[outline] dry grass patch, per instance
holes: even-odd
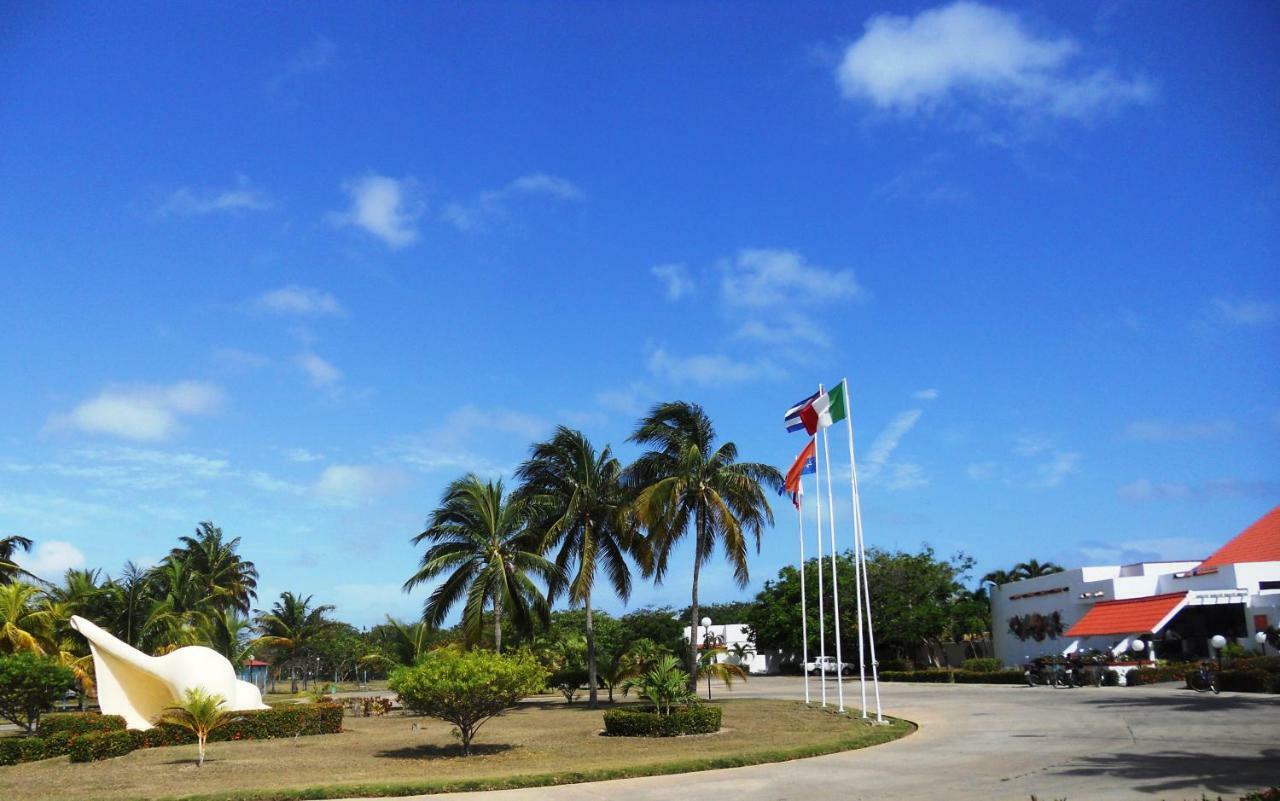
[[[0,797],[39,801],[148,798],[286,799],[404,794],[555,784],[756,764],[873,745],[900,737],[913,729],[910,723],[895,721],[892,726],[871,727],[858,720],[787,700],[723,701],[725,731],[713,736],[678,738],[615,738],[602,736],[602,712],[560,702],[532,701],[485,725],[475,741],[476,756],[463,758],[447,724],[429,718],[396,715],[378,718],[346,718],[344,733],[283,740],[210,744],[204,768],[194,766],[194,746],[141,750],[120,758],[85,764],[71,764],[64,758],[0,768]]]

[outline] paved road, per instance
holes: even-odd
[[[1172,686],[1063,689],[959,685],[883,684],[884,712],[919,722],[920,731],[901,740],[869,749],[784,763],[698,773],[547,788],[451,795],[449,801],[471,801],[482,796],[491,801],[661,801],[677,797],[745,801],[799,801],[1021,799],[1100,801],[1139,798],[1199,801],[1202,793],[1232,801],[1245,791],[1280,782],[1280,696],[1245,694],[1202,695]],[[802,698],[801,678],[755,678],[733,690],[734,697]],[[846,701],[856,697],[856,684],[847,691]]]

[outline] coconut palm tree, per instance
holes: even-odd
[[[129,560],[123,567],[120,576],[108,579],[103,589],[111,598],[110,605],[114,614],[110,621],[110,629],[124,641],[134,647],[139,647],[141,629],[151,601],[147,572]]]
[[[726,649],[717,647],[705,649],[699,654],[698,669],[698,678],[705,678],[707,683],[708,700],[711,700],[711,682],[713,678],[720,680],[731,690],[733,681],[738,680],[746,681],[748,675],[745,669],[739,664],[726,661],[719,661],[719,657],[726,653]]]
[[[1021,562],[1014,566],[1012,573],[1020,579],[1033,578],[1056,573],[1063,572],[1064,568],[1052,562],[1041,563],[1034,559],[1025,562]]]
[[[335,607],[331,605],[311,605],[313,595],[304,597],[288,591],[281,593],[279,600],[274,603],[270,612],[259,610],[256,624],[260,634],[250,645],[278,649],[285,657],[284,662],[292,662],[305,654],[308,647],[315,639],[333,626],[333,622],[325,617],[326,613],[333,611]],[[296,671],[291,677],[292,692],[297,693]]]
[[[1019,580],[1022,578],[1016,571],[1009,571],[998,569],[985,574],[981,579],[981,583],[986,584],[991,584],[998,587],[1005,584]]]
[[[28,651],[40,655],[46,654],[42,643],[47,632],[47,615],[40,612],[37,603],[40,593],[39,588],[29,584],[16,582],[0,585],[0,654]]]
[[[598,707],[597,669],[592,597],[597,574],[602,571],[609,585],[625,603],[631,592],[631,573],[626,554],[645,560],[641,551],[643,545],[630,511],[630,499],[622,483],[623,468],[607,446],[598,452],[582,433],[560,425],[550,439],[532,446],[530,456],[515,473],[523,483],[520,494],[533,504],[536,512],[535,528],[546,551],[556,551],[555,564],[559,571],[548,586],[551,600],[564,591],[570,603],[585,608],[589,708]]]
[[[432,627],[439,627],[452,607],[465,597],[462,622],[467,642],[476,644],[481,638],[485,605],[491,605],[494,617],[494,651],[501,652],[501,627],[504,613],[509,615],[517,630],[531,633],[535,618],[545,625],[549,620],[549,603],[533,578],[553,582],[559,575],[558,568],[538,553],[537,541],[529,529],[531,506],[527,500],[506,495],[502,480],[486,481],[470,474],[449,484],[438,507],[432,514],[424,531],[413,538],[412,543],[430,542],[417,572],[402,585],[406,593],[421,583],[446,576],[424,603],[423,620]]]
[[[207,643],[211,614],[215,609],[213,599],[206,593],[204,584],[186,560],[171,554],[147,573],[147,594],[152,597],[138,635],[146,650],[158,655],[183,646]]]
[[[192,580],[198,584],[200,592],[216,610],[231,608],[247,615],[256,596],[258,572],[253,562],[243,559],[236,551],[242,539],[238,537],[225,542],[222,530],[208,520],[197,525],[194,536],[180,537],[180,545],[170,552],[168,559],[183,561],[192,575]]]
[[[717,446],[714,426],[700,405],[684,402],[659,403],[640,422],[628,441],[652,447],[627,470],[626,482],[636,491],[635,513],[648,532],[652,557],[646,570],[658,583],[664,579],[672,550],[691,529],[694,535],[688,664],[690,689],[696,689],[698,643],[692,633],[697,631],[699,575],[702,567],[711,559],[718,543],[733,569],[735,581],[744,588],[749,580],[747,557],[748,538],[753,537],[758,551],[763,527],[774,522],[764,489],[780,490],[783,480],[778,470],[762,463],[739,462],[736,444],[728,441]]]
[[[25,570],[18,566],[14,558],[18,551],[30,552],[33,542],[30,538],[14,535],[0,538],[0,584],[8,584],[17,580],[22,577],[37,578]]]
[[[186,690],[184,697],[163,711],[155,722],[173,724],[189,730],[197,736],[198,754],[198,767],[202,767],[205,757],[205,748],[208,734],[238,719],[239,714],[225,708],[225,699],[220,695],[207,693],[203,688],[197,687]]]

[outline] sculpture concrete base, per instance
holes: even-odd
[[[162,656],[150,656],[139,651],[84,618],[72,616],[71,626],[88,640],[93,657],[99,704],[103,713],[123,716],[129,729],[150,729],[162,711],[184,696],[188,689],[201,688],[208,693],[222,696],[228,709],[236,711],[267,709],[256,686],[237,679],[231,662],[214,650],[201,646],[184,647]]]

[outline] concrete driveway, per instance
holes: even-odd
[[[1029,799],[1083,801],[1142,798],[1199,801],[1202,793],[1232,801],[1245,792],[1280,782],[1280,696],[1231,693],[1201,695],[1174,685],[1072,689],[883,683],[884,712],[920,723],[919,732],[890,744],[823,757],[744,768],[546,788],[450,795],[451,801],[483,797],[507,801],[665,801],[676,797],[746,801],[890,799],[896,800]],[[731,697],[802,698],[802,678],[755,678],[736,687]],[[846,684],[846,702],[857,702],[857,682]]]

